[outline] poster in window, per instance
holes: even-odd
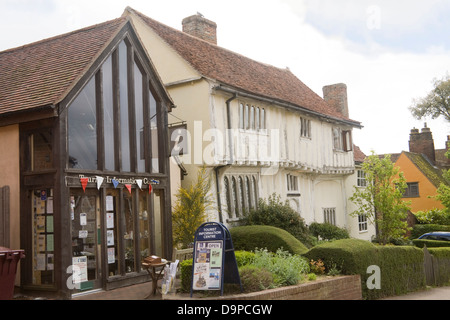
[[[78,257],[73,257],[73,263],[72,261],[73,267],[73,283],[79,283],[87,281],[88,279],[87,274],[88,276],[87,269],[87,257],[85,256],[82,256]]]
[[[107,230],[107,246],[113,246],[114,244],[114,231],[112,230]]]
[[[112,264],[115,263],[115,249],[113,246],[112,248],[108,248],[108,264]]]
[[[109,229],[114,228],[114,213],[112,212],[108,212],[106,213],[107,223],[107,228]]]

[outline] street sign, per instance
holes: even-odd
[[[201,225],[197,230],[195,234],[191,290],[191,297],[194,290],[220,290],[223,296],[223,287],[224,283],[230,283],[239,284],[242,292],[242,288],[230,232],[223,224],[215,222],[208,222]]]

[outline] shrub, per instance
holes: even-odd
[[[267,200],[263,199],[259,199],[258,208],[247,213],[243,221],[243,225],[264,225],[276,227],[287,231],[304,244],[310,247],[312,243],[309,231],[304,221],[295,210],[293,210],[287,202],[281,203],[280,196],[274,193]]]
[[[253,265],[245,265],[238,269],[239,271],[241,282],[244,292],[253,292],[268,289],[273,287],[273,278],[272,273],[264,268]]]
[[[450,224],[450,211],[446,210],[434,209],[426,211],[419,211],[415,213],[415,215],[417,219],[420,224],[433,224],[446,225]]]
[[[249,251],[245,251],[239,250],[240,251],[235,251],[236,263],[237,261],[238,268],[252,263],[254,261],[255,257],[255,253]]]
[[[255,259],[253,263],[255,266],[266,269],[273,274],[274,286],[284,286],[295,285],[301,280],[303,276],[309,272],[308,260],[298,255],[293,255],[286,251],[279,249],[275,254],[265,249],[261,249],[259,250],[255,250]]]
[[[350,236],[347,230],[331,224],[329,223],[321,223],[313,222],[309,227],[309,229],[312,235],[318,238],[331,241],[332,240],[346,239],[350,238]]]
[[[368,241],[353,239],[344,239],[331,242],[327,242],[310,249],[305,255],[308,259],[323,260],[328,271],[332,268],[337,267],[344,274],[359,274],[361,277],[361,282],[363,297],[367,299],[377,299],[385,296],[389,296],[401,294],[421,289],[425,286],[423,261],[423,250],[412,246],[376,246]],[[367,271],[369,266],[378,266],[381,271],[381,289],[369,289],[366,282],[372,274]]]
[[[450,247],[450,241],[429,240],[422,239],[416,239],[412,240],[412,241],[415,247],[423,248],[426,245],[427,248],[436,247]]]
[[[412,239],[416,239],[422,235],[429,232],[438,231],[450,231],[450,225],[427,224],[426,224],[416,224],[412,229],[410,238]]]
[[[180,187],[176,195],[177,200],[172,212],[173,238],[175,244],[180,246],[186,249],[194,240],[195,232],[200,225],[206,221],[208,208],[212,205],[212,201],[209,196],[209,191],[211,187],[210,179],[206,172],[205,166],[198,172],[197,181],[186,188]]]
[[[183,292],[190,292],[191,285],[192,279],[192,275],[193,259],[188,259],[182,261],[179,266],[180,266],[180,270],[181,286],[180,290]]]
[[[276,252],[278,249],[282,248],[292,254],[298,254],[300,255],[307,252],[309,249],[291,234],[284,230],[270,226],[261,226],[254,225],[250,226],[243,226],[231,228],[230,231],[231,236],[235,250],[253,251],[257,248],[268,248],[266,249],[272,252]]]

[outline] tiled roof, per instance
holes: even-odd
[[[357,162],[364,162],[364,161],[366,158],[366,156],[358,146],[354,145],[353,144],[354,156],[354,160]]]
[[[59,103],[87,70],[115,34],[119,31],[127,20],[126,18],[120,18],[96,25],[16,48],[0,52],[0,115],[8,113],[52,105]]]
[[[432,165],[428,159],[422,154],[415,153],[409,152],[404,151],[403,153],[407,156],[416,167],[423,173],[425,177],[427,177],[430,182],[437,188],[439,187],[441,183],[448,185],[448,183],[442,175],[442,171]]]
[[[244,56],[233,52],[165,25],[127,6],[126,11],[139,17],[194,68],[206,78],[214,79],[222,83],[246,92],[291,104],[324,115],[337,119],[350,121],[353,125],[360,126],[359,122],[344,117],[326,103],[324,99],[315,93],[287,69],[282,69],[255,61]]]

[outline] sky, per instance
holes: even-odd
[[[213,0],[127,0],[0,0],[0,51],[16,47],[119,17],[127,6],[131,7],[156,20],[180,30],[182,19],[198,12],[217,23],[218,45],[258,61],[282,68],[288,68],[318,95],[323,96],[322,86],[343,82],[347,85],[350,118],[361,122],[364,128],[355,130],[353,136],[354,143],[368,156],[372,152],[379,154],[407,151],[410,129],[424,127],[425,121],[433,133],[435,148],[443,149],[450,131],[450,125],[443,118],[415,120],[408,109],[415,99],[425,97],[433,88],[433,80],[445,78],[450,72],[450,0],[440,0],[236,0],[221,1]]]

